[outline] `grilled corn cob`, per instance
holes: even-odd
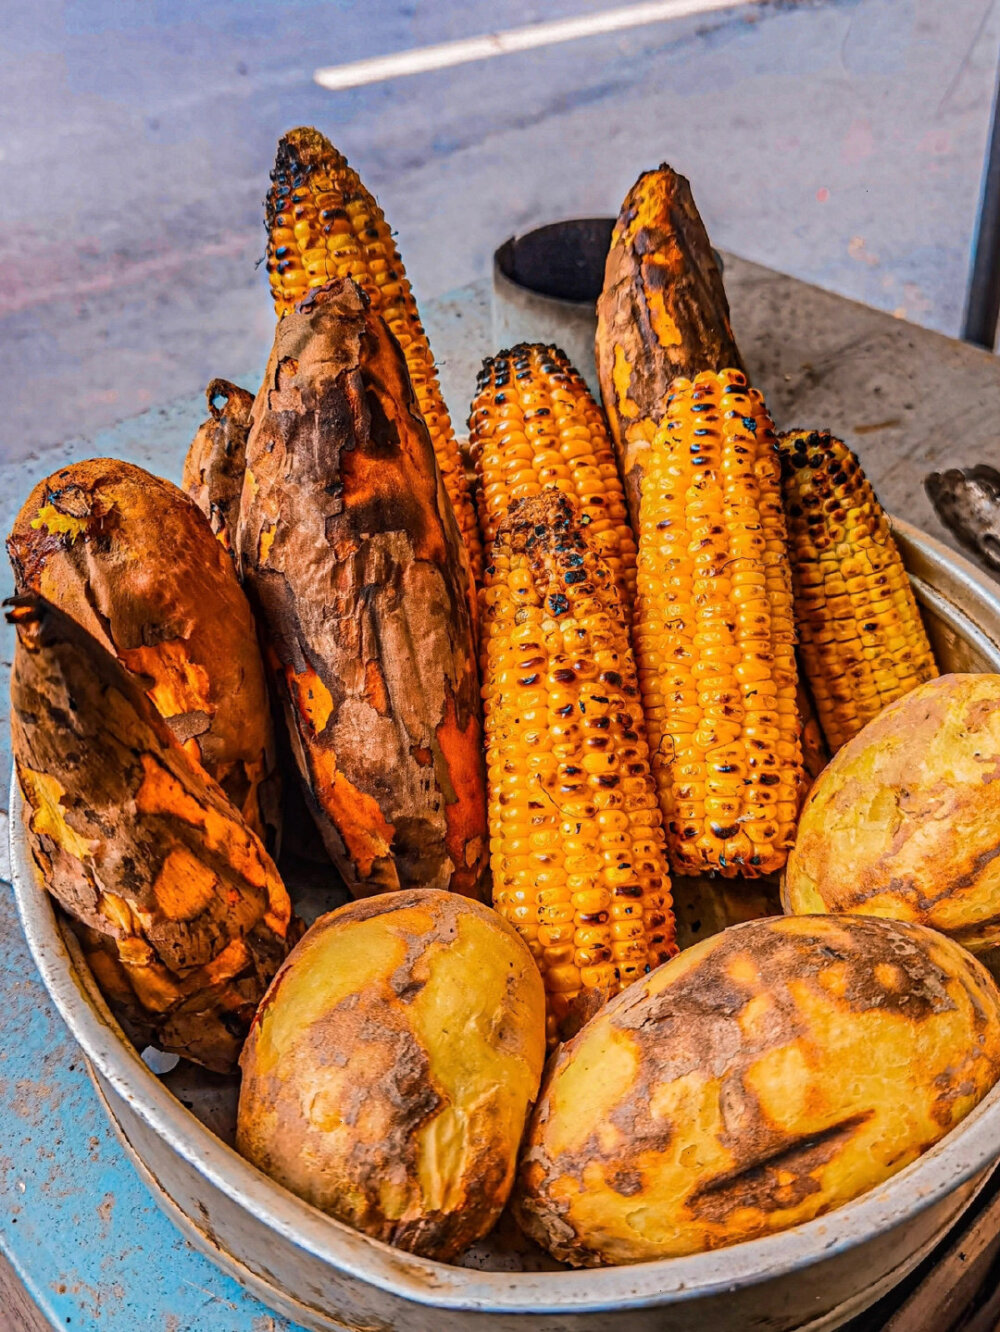
[[[653,762],[665,818],[672,867],[679,873],[713,872],[754,877],[781,868],[792,842],[804,780],[798,708],[791,583],[774,432],[762,398],[737,370],[675,380],[648,458],[642,488],[637,614],[633,631]]]
[[[607,257],[603,289],[597,303],[598,321],[595,350],[601,389],[633,524],[638,533],[641,481],[646,454],[662,414],[671,382],[678,376],[690,377],[703,370],[743,369],[730,323],[728,302],[719,268],[688,181],[665,164],[640,176],[622,203]]]
[[[823,730],[832,751],[838,749],[886,706],[938,673],[913,593],[887,519],[855,455],[844,443],[825,432],[798,431],[783,433],[779,442],[800,652]]]
[[[479,481],[479,520],[488,547],[513,500],[538,495],[549,485],[577,498],[588,545],[608,563],[629,619],[634,605],[636,545],[626,512],[622,487],[602,411],[563,352],[550,346],[520,344],[484,361],[469,419],[471,450]]]
[[[403,350],[414,391],[430,434],[440,470],[462,533],[476,583],[481,579],[483,559],[474,506],[468,488],[454,431],[440,390],[434,361],[401,258],[381,209],[342,154],[317,130],[304,126],[290,131],[279,143],[265,210],[268,233],[267,267],[278,317],[288,314],[307,292],[335,278],[350,276],[366,291],[375,313],[383,317]]]
[[[539,495],[514,502],[498,530],[482,600],[487,663],[483,690],[487,746],[490,835],[495,907],[522,933],[537,960],[547,991],[549,1040],[553,1040],[576,1002],[608,997],[677,951],[661,818],[651,775],[633,656],[620,618],[610,567],[586,545],[575,501],[551,487]]]

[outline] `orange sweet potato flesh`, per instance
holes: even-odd
[[[440,888],[480,896],[487,859],[485,784],[478,682],[459,533],[398,344],[351,279],[340,279],[316,290],[278,324],[270,360],[254,406],[238,535],[242,580],[264,629],[300,772],[324,844],[356,896],[409,887]]]
[[[149,697],[187,753],[216,779],[256,832],[272,843],[277,835],[279,800],[273,729],[264,670],[250,607],[240,587],[232,563],[193,501],[175,486],[128,462],[97,458],[68,466],[37,485],[18,514],[7,542],[18,592],[39,594],[68,613],[130,669],[146,678]]]
[[[185,459],[181,484],[208,520],[213,532],[226,550],[232,553],[234,542],[244,475],[246,446],[253,400],[252,394],[224,379],[213,379],[205,390],[210,415],[198,429]]]
[[[288,894],[264,846],[206,772],[188,759],[133,674],[67,615],[38,597],[18,597],[8,615],[18,631],[11,685],[13,751],[24,802],[25,827],[31,854],[44,884],[74,920],[96,980],[127,1034],[140,1046],[151,1043],[223,1073],[233,1070],[254,1010],[295,936]]]
[[[665,165],[641,175],[624,200],[614,231],[606,263],[604,286],[597,303],[598,321],[595,351],[602,396],[625,486],[626,499],[634,528],[638,530],[643,455],[662,416],[670,383],[678,376],[691,377],[704,370],[745,369],[732,332],[723,281],[687,179]]]

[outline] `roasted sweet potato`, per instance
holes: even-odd
[[[545,1003],[541,980],[527,947],[512,927],[489,908],[451,893],[410,891],[351,903],[317,920],[284,965],[263,1000],[241,1058],[242,1080],[237,1133],[237,1148],[260,1168],[312,1204],[375,1237],[429,1257],[450,1259],[488,1232],[508,1198],[526,1116],[538,1091],[545,1051]]]
[[[289,897],[266,850],[216,784],[199,766],[190,762],[132,674],[74,620],[39,597],[19,597],[8,615],[18,630],[11,687],[13,747],[30,849],[44,884],[78,924],[95,977],[124,1029],[139,1046],[150,1043],[219,1071],[232,1070],[255,1008],[288,948],[291,917]]]
[[[226,550],[233,552],[245,466],[246,441],[254,395],[224,379],[214,379],[205,390],[210,416],[198,429],[184,462],[182,486],[209,521],[213,531]]]
[[[19,593],[37,593],[72,616],[130,669],[147,678],[148,695],[190,757],[204,765],[257,833],[271,841],[276,833],[279,807],[273,731],[264,670],[250,609],[228,557],[191,499],[170,483],[126,462],[99,458],[67,466],[36,486],[18,515],[7,543]]]
[[[432,887],[479,895],[487,856],[485,786],[478,683],[459,534],[398,344],[353,281],[342,278],[310,293],[277,327],[273,350],[254,408],[239,526],[242,579],[265,630],[297,760],[324,843],[356,896],[402,887]]]
[[[612,999],[552,1060],[525,1140],[515,1206],[527,1233],[560,1259],[580,1266],[647,1261],[712,1249],[786,1229],[840,1206],[901,1170],[963,1119],[1000,1077],[1000,993],[986,970],[954,942],[924,927],[848,916],[764,919],[738,925],[692,947]]]
[[[665,165],[642,174],[625,198],[615,227],[606,264],[604,286],[597,303],[598,323],[595,352],[602,395],[614,442],[634,530],[638,531],[642,458],[665,407],[668,387],[676,376],[693,377],[702,370],[744,369],[730,326],[729,309],[721,274],[687,180]]]

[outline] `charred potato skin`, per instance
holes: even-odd
[[[250,415],[254,399],[252,394],[225,379],[213,379],[205,389],[209,414],[196,433],[184,462],[181,487],[194,501],[209,522],[213,532],[226,551],[233,555],[245,467],[246,444],[250,426]]]
[[[838,1207],[901,1169],[960,1122],[1000,1076],[1000,995],[985,969],[954,942],[923,927],[858,917],[776,918],[739,925],[693,947],[617,997],[552,1059],[529,1129],[515,1199],[516,1214],[526,1232],[558,1258],[577,1266],[644,1261],[717,1248],[787,1228]]]
[[[886,709],[840,750],[817,780],[803,809],[795,846],[786,865],[783,887],[784,908],[791,913],[848,912],[906,920],[939,929],[975,952],[1000,945],[1000,715],[1000,675],[950,675],[927,682]]]
[[[150,1043],[219,1072],[232,1072],[254,1011],[296,932],[287,892],[266,850],[213,780],[186,757],[133,675],[70,617],[39,598],[21,597],[8,615],[18,630],[11,684],[13,753],[24,800],[24,825],[30,853],[45,887],[69,914],[98,984],[126,1032],[139,1048]]]
[[[37,485],[18,514],[7,542],[18,593],[35,593],[66,612],[130,670],[143,677],[152,702],[190,757],[217,781],[254,830],[272,844],[277,838],[280,805],[274,740],[265,675],[249,605],[238,584],[233,566],[193,501],[178,488],[130,463],[96,458],[63,468]]]
[[[271,1177],[322,1210],[369,1235],[428,1257],[449,1260],[490,1230],[505,1205],[514,1177],[517,1150],[531,1103],[537,1093],[545,1053],[544,994],[538,970],[518,933],[489,908],[461,896],[433,889],[363,898],[321,918],[304,937],[276,977],[257,1015],[241,1059],[243,1077],[236,1148]],[[450,1153],[457,1132],[461,1145],[457,1158]],[[311,990],[310,975],[327,978]]]
[[[347,278],[315,290],[278,323],[270,360],[253,409],[238,535],[243,582],[258,615],[306,798],[328,852],[354,896],[415,887],[447,888],[476,898],[485,895],[488,860],[485,769],[478,676],[461,539],[398,344],[357,286]]]

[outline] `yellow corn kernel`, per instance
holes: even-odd
[[[826,432],[796,430],[778,437],[783,489],[788,526],[795,609],[802,661],[824,736],[833,752],[859,731],[886,706],[939,673],[901,557],[892,536],[889,522],[854,453],[842,442]]]
[[[791,586],[774,430],[761,396],[735,369],[675,379],[647,459],[642,485],[637,610],[633,633],[655,776],[664,816],[673,871],[754,877],[781,868],[794,839],[795,821],[804,786]]]

